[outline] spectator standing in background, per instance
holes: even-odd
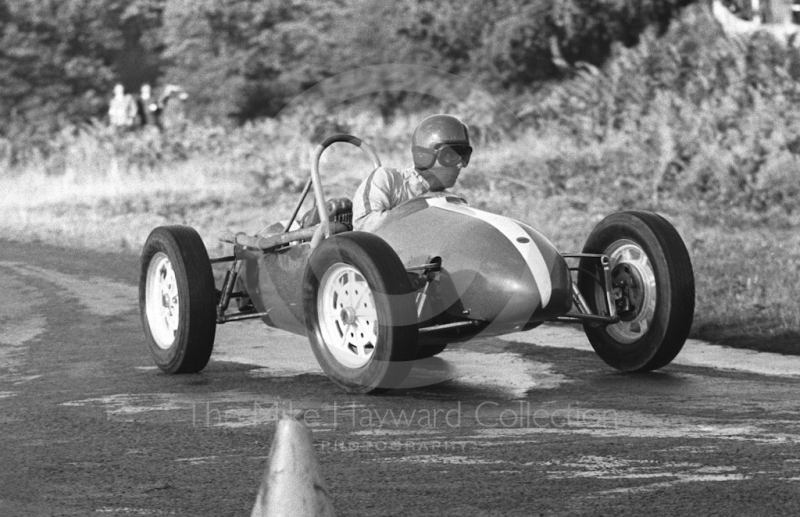
[[[171,84],[167,84],[162,91],[158,99],[158,104],[160,108],[160,123],[162,128],[168,130],[177,128],[186,124],[185,102],[188,98],[188,93],[180,86]],[[174,98],[175,102],[171,102]]]
[[[137,113],[137,104],[132,95],[125,93],[124,86],[119,83],[114,86],[114,94],[110,102],[108,114],[110,124],[114,127],[122,129],[129,129],[133,127],[136,121]]]
[[[186,100],[188,96],[184,89],[179,86],[168,84],[156,100],[152,94],[152,87],[148,84],[143,84],[140,91],[140,96],[138,100],[139,121],[142,126],[149,126],[156,127],[159,131],[163,131],[164,127],[163,118],[164,112],[170,100],[175,97],[182,102]]]
[[[151,86],[146,83],[141,86],[139,98],[137,102],[138,106],[139,121],[140,125],[144,127],[148,126],[155,127],[160,131],[162,129],[160,119],[162,107],[153,99]]]

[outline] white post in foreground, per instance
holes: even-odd
[[[285,414],[278,423],[267,465],[251,517],[334,517],[331,495],[321,473],[320,466],[315,456],[309,430],[300,422]]]

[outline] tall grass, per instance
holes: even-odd
[[[461,176],[459,188],[473,205],[531,222],[566,251],[579,251],[591,227],[609,212],[635,207],[663,212],[679,229],[692,255],[698,288],[694,336],[735,344],[800,353],[800,210],[800,88],[795,78],[800,74],[800,56],[765,36],[733,41],[724,38],[702,7],[689,8],[665,36],[646,33],[637,47],[615,49],[615,56],[603,70],[582,64],[570,71],[572,77],[521,97],[496,100],[477,96],[438,109],[457,113],[468,122],[476,138],[474,159]],[[215,250],[215,235],[229,229],[253,232],[287,215],[308,175],[312,148],[327,134],[348,131],[375,146],[384,164],[403,167],[410,163],[409,140],[414,127],[427,113],[399,114],[390,120],[364,106],[327,109],[309,106],[280,118],[236,128],[197,124],[170,127],[166,132],[117,132],[101,124],[78,125],[55,135],[48,147],[38,152],[22,151],[9,142],[0,147],[0,160],[7,166],[0,182],[3,234],[21,238],[39,238],[82,245],[139,249],[152,226],[179,222],[196,226]],[[329,196],[350,195],[372,166],[358,149],[339,144],[323,155],[323,181]]]

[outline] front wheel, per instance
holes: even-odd
[[[610,260],[612,298],[615,302],[620,322],[604,326],[588,323],[583,326],[592,347],[606,363],[621,371],[651,371],[667,365],[677,356],[687,339],[693,320],[695,297],[694,277],[690,258],[682,239],[673,226],[661,216],[649,212],[629,211],[614,214],[604,219],[593,229],[583,249],[583,253],[606,254]],[[578,288],[593,311],[605,306],[606,293],[593,273],[594,267],[591,259],[583,258],[578,276]]]
[[[139,288],[140,313],[149,348],[157,366],[166,373],[198,373],[207,365],[213,348],[216,326],[216,291],[209,257],[201,238],[192,228],[184,226],[167,226],[154,229],[149,236],[142,251]]]
[[[380,237],[365,232],[348,232],[324,239],[311,255],[305,272],[304,307],[307,330],[314,354],[323,370],[334,383],[351,393],[367,393],[399,387],[408,374],[417,355],[418,343],[418,325],[413,292],[404,267],[394,250]]]

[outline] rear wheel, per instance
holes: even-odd
[[[587,240],[583,253],[605,254],[610,257],[611,280],[617,312],[622,321],[612,325],[585,324],[584,329],[591,344],[601,358],[610,365],[622,371],[651,371],[667,365],[677,356],[686,340],[693,321],[695,292],[692,265],[684,243],[675,228],[661,216],[647,212],[630,211],[614,214],[606,218],[595,227]],[[590,272],[594,270],[592,259],[582,259],[577,285],[593,312],[605,306],[606,292]]]
[[[392,248],[380,238],[372,234],[361,232],[348,232],[323,240],[311,256],[305,273],[304,308],[308,333],[314,354],[323,370],[335,383],[349,392],[366,393],[398,387],[407,376],[416,357],[418,345],[418,331],[413,292],[403,265]]]
[[[207,365],[213,348],[216,326],[216,294],[212,270],[206,249],[199,235],[191,228],[184,226],[166,226],[154,229],[146,240],[141,259],[139,291],[140,313],[149,348],[157,366],[166,373],[192,373],[200,371]]]

